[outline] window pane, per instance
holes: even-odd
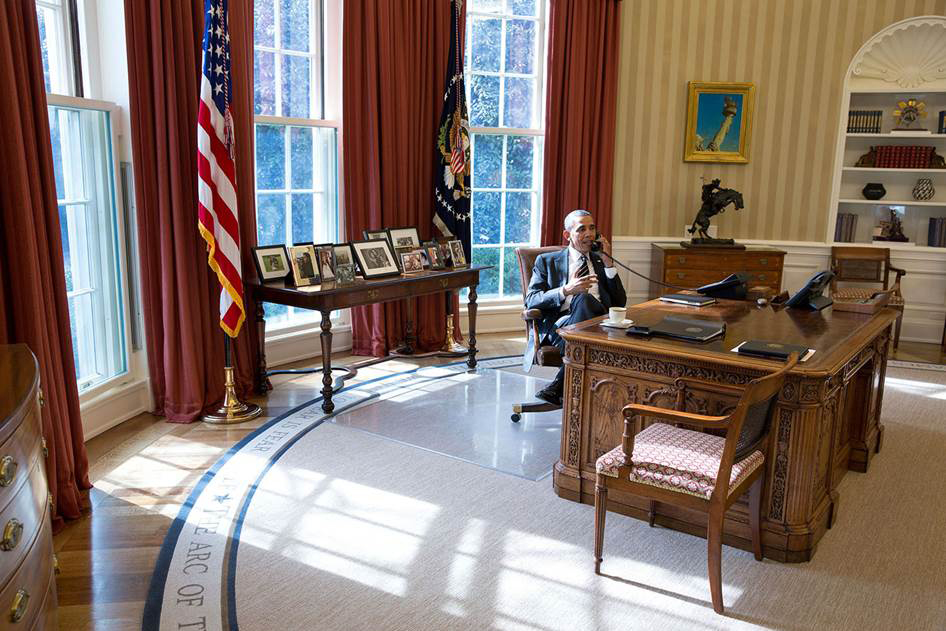
[[[64,191],[63,167],[59,121],[59,116],[55,114],[51,109],[49,118],[52,149],[52,155],[54,163],[54,173],[55,183],[57,191]]]
[[[503,249],[503,295],[509,297],[522,293],[522,286],[517,256],[515,251],[516,247],[508,247]]]
[[[470,125],[476,127],[499,127],[499,78],[494,76],[488,76],[473,74],[470,81],[471,88],[470,105]]]
[[[505,220],[505,243],[530,243],[532,209],[532,193],[506,193]]]
[[[309,193],[291,194],[292,228],[292,243],[311,242],[314,240],[313,227],[313,195]]]
[[[291,174],[291,184],[294,189],[303,188],[308,189],[312,188],[313,168],[312,137],[312,129],[304,127],[290,127]]]
[[[511,10],[514,15],[535,16],[536,14],[536,5],[535,0],[510,0]]]
[[[536,22],[531,20],[507,20],[506,25],[506,57],[505,72],[529,74],[533,73],[534,47]]]
[[[282,60],[282,117],[309,118],[310,114],[310,62],[308,58],[294,55],[283,55]]]
[[[288,314],[289,308],[285,305],[277,304],[266,302],[264,305],[264,315],[267,327],[274,327],[278,328],[278,325],[285,324],[288,319]]]
[[[477,291],[479,297],[491,297],[496,298],[499,294],[499,248],[473,248],[472,253],[473,265],[489,265],[494,267],[491,269],[480,271],[479,283]]]
[[[500,188],[502,184],[502,158],[503,136],[499,135],[473,134],[473,185],[477,188]]]
[[[503,127],[529,128],[533,127],[532,106],[532,88],[534,80],[530,78],[522,78],[506,77],[504,81],[505,92],[504,107],[504,116]]]
[[[501,193],[495,192],[484,192],[474,190],[471,205],[475,209],[472,215],[472,243],[477,244],[500,244]]]
[[[502,12],[503,6],[503,0],[471,0],[470,6],[470,10],[486,12],[498,13]]]
[[[285,194],[257,194],[257,215],[258,241],[259,245],[286,244],[286,231]]]
[[[127,370],[124,333],[124,311],[118,247],[119,240],[112,163],[110,122],[108,112],[51,106],[49,112],[51,127],[58,131],[50,137],[54,142],[54,170],[61,174],[57,183],[58,210],[76,371],[80,391],[103,382]]]
[[[533,172],[534,138],[529,136],[509,136],[507,143],[506,180],[506,188],[533,188]]]
[[[268,125],[256,125],[256,154],[257,188],[263,190],[284,189],[286,185],[285,169],[284,134],[284,128],[280,126]]]
[[[471,65],[473,70],[500,72],[500,64],[502,20],[492,19],[474,18],[472,24],[472,44],[471,52],[472,58]]]
[[[256,50],[254,54],[254,85],[255,115],[276,115],[276,109],[275,57],[274,53]]]
[[[282,48],[304,52],[309,51],[309,2],[296,0],[280,0]]]
[[[274,9],[273,0],[255,0],[254,5],[254,41],[256,45],[273,47],[275,43]]]

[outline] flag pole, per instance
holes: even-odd
[[[215,412],[203,415],[202,420],[207,423],[214,424],[234,424],[244,422],[257,417],[261,414],[261,409],[257,404],[241,402],[236,393],[235,388],[234,370],[232,364],[231,339],[229,335],[224,332],[225,344],[225,365],[224,369],[225,379],[225,390],[223,403]]]

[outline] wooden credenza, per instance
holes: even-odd
[[[678,245],[653,243],[651,255],[651,278],[683,287],[693,288],[721,280],[730,274],[739,272],[749,274],[748,287],[769,287],[777,294],[781,291],[782,271],[785,252],[777,249],[748,247],[744,250],[721,248],[685,248]],[[678,290],[651,283],[648,296],[652,299]]]
[[[25,345],[0,346],[0,469],[0,629],[40,630],[57,628],[57,604],[50,513],[51,498],[48,489],[45,471],[46,446],[42,437],[40,407],[42,403],[38,368],[35,358]]]

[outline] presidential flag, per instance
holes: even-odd
[[[209,266],[214,270],[221,285],[220,302],[220,325],[230,337],[236,337],[245,318],[241,272],[240,239],[236,192],[233,121],[231,113],[232,92],[230,52],[228,25],[228,0],[205,0],[205,30],[203,40],[202,71],[197,135],[198,195],[198,228],[207,245]]]
[[[452,18],[451,39],[442,112],[438,129],[435,174],[435,215],[433,221],[443,236],[453,236],[462,242],[467,261],[471,261],[470,178],[470,137],[463,76],[462,57],[459,50],[459,17],[462,1],[451,0]]]

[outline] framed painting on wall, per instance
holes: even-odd
[[[688,82],[688,103],[684,160],[701,162],[747,163],[754,98],[754,83]]]

